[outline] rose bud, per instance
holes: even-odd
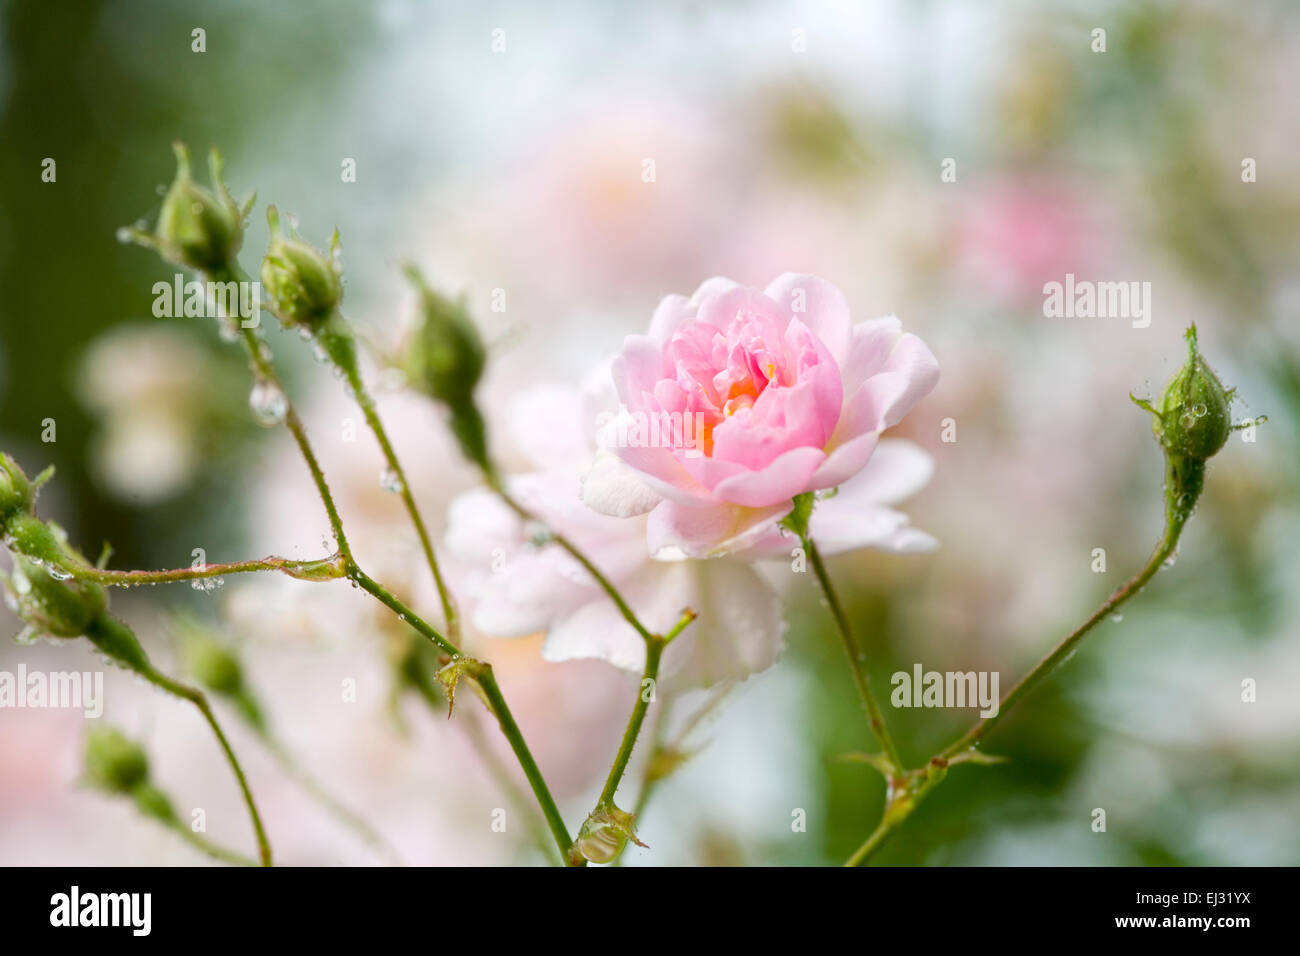
[[[85,756],[86,776],[89,783],[106,793],[127,794],[146,782],[149,777],[149,763],[143,748],[116,729],[106,727],[91,729],[87,736]]]
[[[260,272],[262,284],[270,300],[273,310],[286,326],[300,328],[312,333],[316,333],[337,310],[343,299],[341,276],[336,259],[338,235],[336,231],[329,256],[319,251],[292,232],[287,237],[283,232],[277,210],[273,205],[266,211],[271,230],[271,239]]]
[[[1198,351],[1196,329],[1194,324],[1187,329],[1188,354],[1187,361],[1166,386],[1153,422],[1153,430],[1157,439],[1168,451],[1194,459],[1205,460],[1217,453],[1227,441],[1231,428],[1229,408],[1230,395]]]
[[[209,164],[214,191],[199,185],[191,176],[188,150],[182,143],[174,143],[178,167],[177,174],[165,197],[153,241],[164,258],[180,266],[203,272],[224,272],[232,266],[243,241],[244,220],[253,199],[242,210],[230,194],[223,181],[220,155],[215,149],[210,153]],[[149,237],[136,236],[142,242]]]

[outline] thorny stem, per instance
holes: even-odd
[[[1167,512],[1165,531],[1144,567],[1131,579],[1114,592],[1099,608],[1036,664],[1001,700],[996,714],[978,721],[961,737],[931,759],[928,771],[912,771],[906,777],[902,786],[888,795],[884,814],[877,828],[848,860],[845,866],[860,866],[867,862],[907,818],[919,803],[943,778],[943,774],[927,772],[933,768],[947,769],[950,764],[975,760],[979,755],[978,746],[1006,713],[1071,656],[1086,635],[1144,587],[1159,571],[1176,551],[1179,538],[1189,516],[1187,510]]]
[[[264,558],[162,570],[114,570],[69,563],[60,566],[75,578],[112,586],[128,587],[145,584],[168,583],[221,577],[231,574],[267,571],[280,571],[292,577],[310,580],[326,580],[344,576],[340,558],[338,554],[319,559],[297,560],[274,556]]]
[[[804,549],[811,563],[820,587],[827,601],[841,638],[860,697],[867,711],[871,730],[893,767],[900,772],[904,769],[899,753],[886,725],[883,714],[871,689],[866,666],[865,654],[853,633],[846,614],[834,590],[818,549],[810,536],[805,534],[801,536]]]

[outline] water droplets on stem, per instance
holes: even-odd
[[[288,412],[288,399],[284,392],[276,383],[265,380],[259,380],[254,385],[249,396],[249,404],[259,424],[270,427],[283,423]]]
[[[380,476],[380,484],[383,489],[392,493],[399,494],[404,491],[404,485],[398,472],[394,468],[390,467],[384,470]]]

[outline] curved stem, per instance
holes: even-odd
[[[886,725],[883,714],[871,690],[865,655],[853,633],[846,614],[834,590],[818,549],[810,536],[805,533],[802,537],[803,545],[836,624],[861,699],[867,712],[871,730],[893,767],[901,772],[903,768],[899,753]]]
[[[577,561],[606,593],[614,603],[622,616],[648,644],[655,637],[641,622],[614,585],[568,538],[547,528],[549,541],[559,546]],[[499,476],[489,472],[485,477],[490,487],[513,512],[525,521],[533,522],[545,527],[546,523],[513,498],[506,489]]]
[[[229,865],[245,867],[258,867],[258,862],[221,846],[194,832],[179,819],[175,819],[171,822],[170,826],[181,838],[204,854],[214,859]]]
[[[397,481],[399,494],[418,537],[427,563],[433,575],[448,632],[453,639],[459,634],[459,626],[454,603],[441,571],[426,527],[412,495],[404,472],[377,412],[376,405],[365,385],[355,361],[340,366],[369,427],[380,446],[384,459]]]
[[[1008,710],[1033,689],[1071,655],[1079,643],[1093,628],[1144,587],[1158,572],[1175,549],[1182,529],[1182,522],[1168,524],[1165,532],[1146,564],[1136,575],[1112,594],[1099,608],[1046,655],[1002,698],[996,714],[980,720],[965,734],[942,752],[942,756],[949,758],[978,745],[987,733],[993,729]]]
[[[1060,642],[1031,669],[1001,700],[996,714],[978,721],[964,734],[932,759],[930,766],[946,768],[950,765],[979,757],[976,748],[1006,713],[1059,667],[1077,648],[1079,644],[1097,625],[1145,587],[1175,551],[1188,515],[1186,510],[1169,510],[1163,535],[1143,568],[1109,597],[1095,612]],[[944,778],[936,775],[909,793],[904,787],[907,800],[901,811],[893,799],[888,801],[881,823],[844,865],[859,866],[867,862],[898,828],[926,794]]]
[[[254,827],[262,866],[272,866],[271,852],[262,821],[243,770],[202,691],[174,680],[155,669],[151,668],[143,672],[145,677],[160,688],[195,705],[209,725],[217,739],[237,780]]]

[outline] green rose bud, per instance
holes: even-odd
[[[1229,409],[1234,389],[1226,389],[1199,353],[1195,324],[1187,329],[1188,356],[1185,363],[1167,384],[1157,407],[1145,400],[1134,397],[1134,402],[1153,415],[1153,433],[1164,451],[1166,476],[1164,488],[1167,532],[1176,535],[1190,517],[1203,491],[1207,460],[1223,448],[1231,431],[1266,421],[1264,415],[1233,426]]]
[[[486,360],[485,349],[463,299],[452,301],[429,287],[414,266],[405,270],[420,294],[420,323],[406,355],[406,370],[411,383],[437,400],[453,407],[469,399],[483,372]]]
[[[114,728],[96,727],[91,730],[87,737],[85,756],[86,776],[89,783],[107,793],[118,794],[128,794],[147,782],[149,775],[149,762],[143,748]]]
[[[452,301],[428,286],[414,266],[405,271],[420,293],[420,323],[408,347],[404,363],[406,374],[411,385],[446,406],[451,413],[451,429],[467,458],[488,469],[485,427],[472,395],[485,367],[486,351],[463,299]]]
[[[17,616],[39,632],[52,637],[74,638],[86,634],[105,613],[107,600],[104,588],[95,582],[75,580],[58,570],[53,574],[20,553],[15,553],[11,583],[11,603]]]
[[[228,696],[238,695],[244,687],[244,677],[241,663],[234,653],[221,641],[204,633],[196,626],[191,626],[184,645],[186,664],[199,682],[216,693]]]
[[[253,199],[242,210],[223,183],[220,153],[213,149],[209,159],[210,173],[215,192],[199,185],[191,175],[188,149],[179,142],[172,145],[177,159],[177,174],[164,200],[153,241],[164,258],[180,266],[203,272],[223,272],[231,267],[242,244],[245,217]]]
[[[286,326],[299,327],[315,333],[341,304],[343,293],[340,270],[337,263],[338,233],[334,234],[328,256],[300,239],[296,234],[284,235],[276,208],[272,206],[266,211],[271,230],[270,244],[261,268],[261,281],[276,314]]]
[[[1218,452],[1226,442],[1231,429],[1229,405],[1230,396],[1198,351],[1196,330],[1194,324],[1187,330],[1188,358],[1183,367],[1174,375],[1166,386],[1153,420],[1153,431],[1158,441],[1170,452],[1199,460],[1206,460]]]

